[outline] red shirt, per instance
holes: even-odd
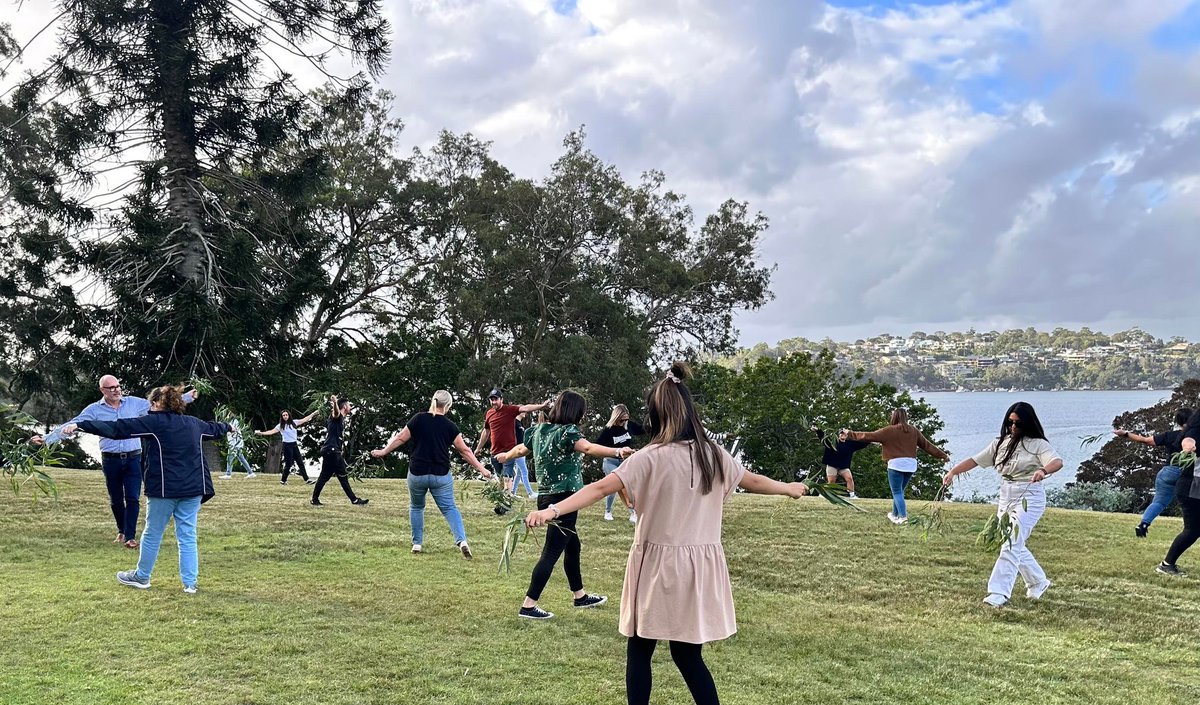
[[[515,420],[520,413],[520,407],[515,405],[502,405],[499,409],[491,408],[485,413],[485,424],[488,430],[493,455],[509,451],[518,444],[515,431]]]

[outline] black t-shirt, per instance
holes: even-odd
[[[460,433],[459,427],[443,415],[437,415],[427,412],[421,412],[414,415],[406,425],[412,438],[413,448],[410,457],[409,474],[418,476],[429,475],[443,476],[448,474],[450,469],[450,449]]]
[[[616,448],[631,447],[635,436],[645,435],[645,429],[638,423],[631,420],[624,426],[610,426],[603,429],[595,441],[597,445]]]
[[[1165,452],[1169,461],[1170,457],[1182,451],[1182,440],[1184,436],[1184,431],[1179,430],[1161,433],[1152,436],[1156,447]]]
[[[847,470],[851,468],[853,454],[869,445],[869,442],[847,440],[836,442],[836,448],[831,448],[825,444],[822,461],[824,465],[840,470]],[[819,430],[815,433],[823,442],[825,436],[823,432]]]
[[[342,451],[343,443],[342,438],[345,426],[345,421],[344,417],[330,418],[326,422],[327,439],[323,445],[323,449]]]

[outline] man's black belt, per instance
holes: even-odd
[[[106,458],[115,458],[124,459],[141,455],[142,450],[135,450],[137,451],[123,452],[102,452],[101,455]]]

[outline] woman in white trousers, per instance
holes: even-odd
[[[1027,546],[1027,540],[1046,509],[1046,495],[1042,480],[1062,468],[1063,462],[1046,439],[1044,431],[1032,406],[1025,402],[1017,402],[1008,408],[998,437],[976,455],[961,462],[945,474],[943,484],[950,484],[954,477],[977,467],[994,467],[1002,479],[997,509],[998,518],[1008,514],[1016,523],[1016,532],[1002,547],[988,583],[988,594],[984,599],[984,603],[997,608],[1002,607],[1010,599],[1018,574],[1026,585],[1026,597],[1039,600],[1052,583]]]

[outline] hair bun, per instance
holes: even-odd
[[[692,371],[688,363],[681,361],[674,361],[670,368],[670,374],[681,382],[685,382],[692,378]]]

